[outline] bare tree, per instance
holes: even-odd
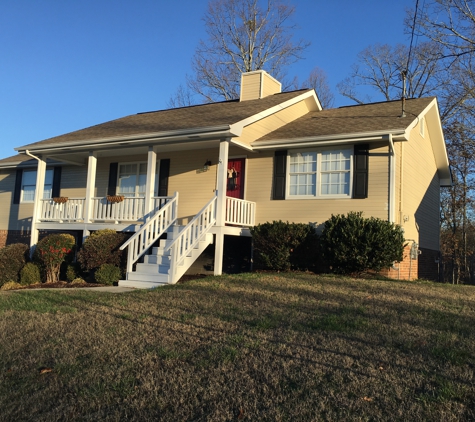
[[[423,8],[419,10],[415,20],[415,32],[426,37],[444,48],[442,57],[459,57],[465,55],[469,55],[475,53],[475,2],[472,0],[425,0]],[[414,12],[409,10],[406,20],[407,25],[411,30]]]
[[[302,83],[301,88],[313,88],[316,92],[318,98],[322,107],[325,108],[329,108],[333,107],[334,101],[334,95],[329,86],[326,73],[319,67],[315,67],[311,72],[308,78]]]
[[[193,77],[188,77],[187,86],[190,91],[206,102],[239,98],[239,92],[241,73],[263,69],[279,80],[283,80],[285,76],[285,68],[301,58],[303,52],[308,45],[305,41],[293,41],[293,31],[297,28],[291,21],[295,9],[282,0],[210,0],[204,20],[208,37],[206,41],[201,40],[192,61]],[[183,93],[178,92],[171,100],[182,104],[178,99]]]

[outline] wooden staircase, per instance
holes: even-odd
[[[119,281],[119,286],[147,289],[151,289],[168,284],[174,284],[190,267],[206,248],[209,245],[213,242],[213,235],[207,232],[197,243],[194,247],[190,249],[183,259],[177,266],[176,270],[173,275],[171,267],[173,248],[170,247],[185,227],[174,225],[167,230],[167,238],[159,240],[159,246],[151,248],[151,253],[143,256],[143,263],[137,263],[135,271],[127,272],[127,279]]]
[[[192,220],[185,226],[176,225],[176,201],[166,204],[170,209],[164,207],[146,223],[123,245],[121,249],[128,247],[128,255],[126,280],[119,280],[119,286],[150,289],[167,284],[175,284],[201,254],[207,246],[213,242],[213,236],[210,232],[216,221],[216,196],[214,196]],[[165,232],[168,239],[160,239],[158,248],[152,246]],[[143,255],[143,263],[138,261]],[[151,249],[151,255],[146,253]],[[135,262],[135,271],[132,269]]]

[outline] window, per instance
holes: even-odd
[[[351,196],[352,182],[352,173],[353,149],[322,149],[314,151],[301,151],[289,152],[288,157],[288,167],[289,171],[287,195],[288,198],[324,198],[337,197],[347,198]]]
[[[118,180],[118,194],[127,197],[144,197],[146,189],[147,163],[119,163]],[[158,187],[157,183],[159,178],[156,175],[155,180],[155,187],[154,191],[157,192]],[[157,164],[157,172],[159,166]]]
[[[36,184],[37,170],[24,170],[22,174],[21,195],[21,202],[34,202],[36,189]],[[46,170],[44,190],[43,199],[47,199],[52,197],[53,179],[53,169]]]

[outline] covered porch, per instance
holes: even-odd
[[[130,241],[123,245],[124,249],[128,249],[129,263],[128,275],[132,270],[132,266],[173,226],[179,226],[181,247],[172,252],[181,259],[174,263],[179,267],[188,257],[190,249],[208,235],[213,235],[212,241],[215,245],[215,261],[214,272],[217,276],[222,273],[224,235],[250,236],[249,227],[255,226],[257,203],[227,195],[229,187],[228,173],[229,147],[233,140],[229,139],[208,140],[202,145],[195,143],[178,146],[179,151],[174,151],[170,146],[150,145],[132,149],[126,148],[112,151],[113,158],[125,163],[129,156],[146,157],[146,170],[144,188],[141,195],[123,195],[119,190],[110,195],[97,195],[100,186],[104,184],[104,165],[98,169],[98,158],[110,162],[107,151],[98,150],[82,151],[83,161],[87,168],[85,192],[84,196],[67,196],[70,191],[61,189],[61,197],[43,198],[43,190],[46,168],[46,157],[67,163],[80,157],[80,152],[75,157],[56,154],[30,155],[37,160],[37,178],[32,225],[31,247],[36,246],[39,230],[81,230],[86,238],[91,231],[107,228],[134,233]],[[171,187],[179,190],[173,195],[157,195],[157,160],[160,164],[163,157],[172,156],[172,165],[179,167],[170,174]],[[176,157],[190,161],[199,156],[199,152],[190,148],[207,149],[206,155],[214,162],[213,171],[203,177],[197,172],[180,172],[183,165]],[[196,183],[197,177],[207,182],[200,185],[201,189],[191,189],[188,183]],[[196,165],[189,163],[188,168]]]

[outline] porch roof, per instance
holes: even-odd
[[[186,131],[191,135],[194,131],[199,132],[205,129],[223,129],[284,102],[292,99],[310,90],[299,90],[290,92],[275,94],[262,99],[245,101],[236,100],[142,113],[135,114],[41,141],[29,144],[14,149],[20,151],[41,149],[46,147],[50,147],[83,145],[87,142],[103,140],[114,141],[114,139],[122,140],[129,137],[139,138],[164,133]]]

